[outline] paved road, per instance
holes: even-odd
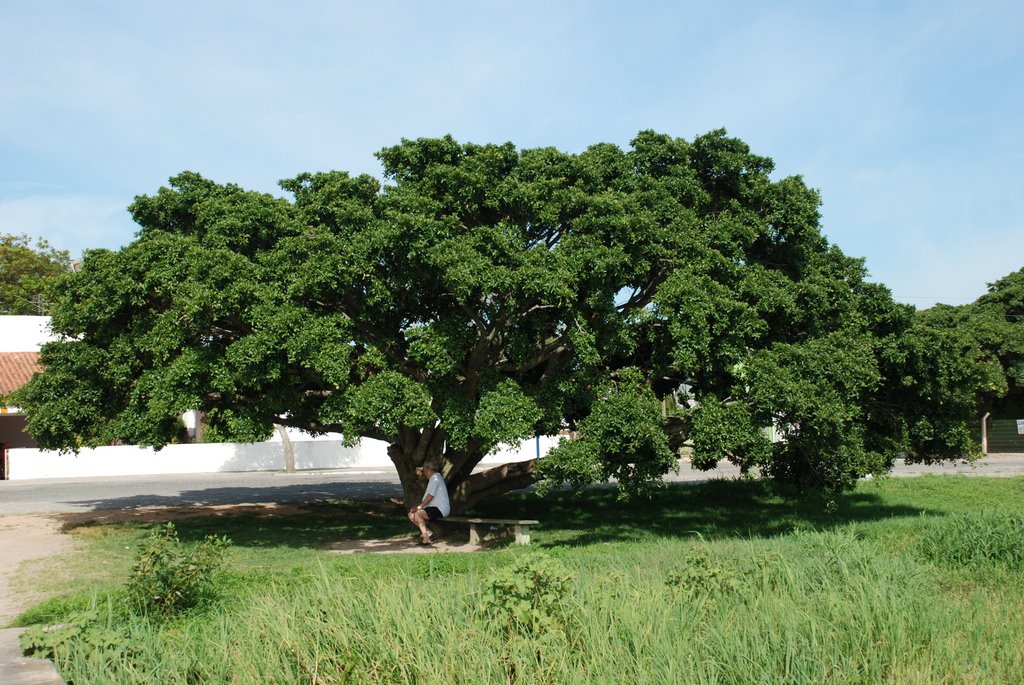
[[[329,499],[352,499],[400,496],[402,491],[393,469],[346,469],[333,471],[313,471],[290,474],[274,472],[221,473],[89,478],[18,480],[0,482],[0,515],[63,512],[81,512],[93,510],[158,506],[177,506],[310,501]]]
[[[61,512],[80,512],[102,509],[156,506],[187,506],[200,504],[275,503],[332,499],[352,499],[402,496],[395,471],[390,468],[373,468],[291,473],[270,472],[224,473],[0,481],[0,515]],[[960,473],[970,475],[1008,476],[1024,474],[1024,455],[991,456],[974,465],[948,464],[933,466],[897,465],[893,475],[915,475],[923,473]],[[674,481],[701,481],[709,478],[736,477],[738,470],[726,462],[713,472],[694,471],[684,461],[679,475],[668,478]]]

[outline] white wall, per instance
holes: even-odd
[[[81,450],[77,455],[30,448],[12,448],[8,450],[9,479],[21,479],[246,471],[284,470],[284,455],[280,437],[275,433],[270,440],[260,443],[214,443],[170,445],[159,451],[135,446],[113,446]],[[337,434],[313,437],[300,431],[289,429],[289,436],[293,443],[297,470],[392,467],[384,442],[364,438],[355,447],[345,447]],[[41,316],[2,316],[0,320],[0,352],[19,352],[38,351],[41,345],[56,338],[49,330],[50,317]],[[507,446],[484,458],[484,463],[506,463],[534,458],[543,455],[559,441],[557,437],[542,436],[538,439],[529,439],[517,446]]]
[[[261,443],[214,443],[170,445],[155,453],[152,449],[133,446],[112,446],[81,450],[77,455],[33,448],[16,448],[8,450],[9,479],[25,479],[250,471],[278,471],[284,469],[284,450],[277,434],[272,439]],[[386,452],[387,444],[377,440],[363,439],[355,447],[345,447],[337,434],[315,437],[296,431],[288,430],[295,454],[297,470],[392,467]],[[488,463],[501,463],[525,460],[536,456],[538,440],[530,439],[518,446],[505,448],[484,459]],[[541,456],[557,443],[557,437],[543,437],[539,438]]]
[[[44,316],[12,316],[0,316],[0,352],[37,352],[44,343],[57,339],[49,330],[50,317]]]

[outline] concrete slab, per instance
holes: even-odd
[[[0,630],[0,684],[5,685],[65,685],[65,681],[59,675],[52,662],[46,660],[22,656],[18,635],[23,631],[18,628]]]

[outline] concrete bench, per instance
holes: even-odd
[[[517,544],[525,545],[530,543],[530,526],[539,524],[538,520],[527,520],[452,516],[441,519],[441,523],[463,523],[469,525],[469,543],[479,545],[485,533],[484,526],[489,525],[505,526],[514,528],[515,538]]]

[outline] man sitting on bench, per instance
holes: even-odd
[[[432,542],[432,536],[428,527],[428,522],[440,519],[449,515],[450,511],[450,503],[446,485],[441,475],[438,471],[436,462],[431,460],[424,463],[422,470],[423,474],[428,478],[427,488],[420,505],[410,510],[408,516],[410,521],[419,528],[422,538],[418,545],[423,546],[430,546]]]

